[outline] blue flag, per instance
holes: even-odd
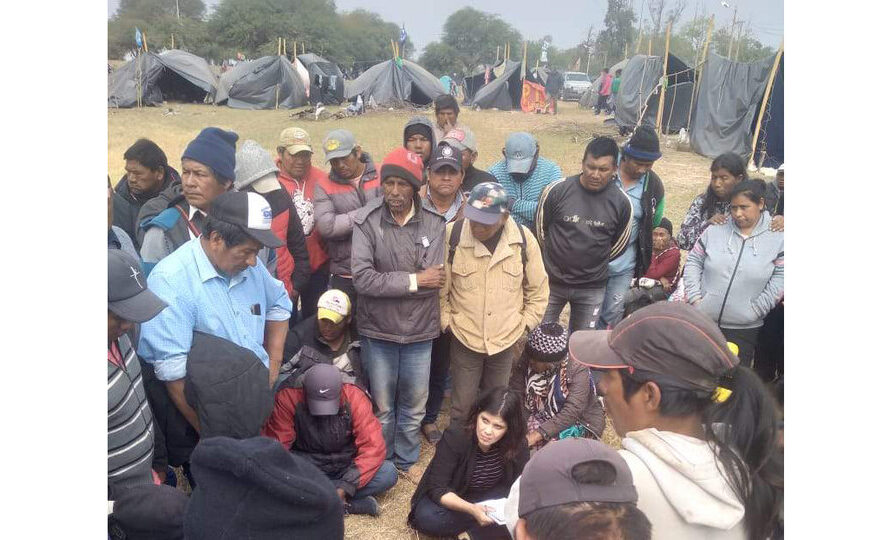
[[[141,48],[143,45],[141,32],[138,27],[136,27],[135,32],[135,39],[137,47]]]
[[[403,23],[399,40],[403,45],[407,38],[407,34]]]

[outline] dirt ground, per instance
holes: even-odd
[[[289,126],[301,126],[311,134],[315,149],[314,164],[323,168],[324,162],[320,142],[330,130],[344,128],[354,133],[359,143],[379,161],[392,149],[402,144],[402,129],[408,118],[417,113],[435,118],[432,109],[419,113],[404,111],[389,111],[370,113],[361,117],[320,121],[297,121],[290,118],[291,111],[246,111],[208,105],[171,104],[153,108],[108,110],[108,171],[114,183],[124,175],[123,153],[138,137],[150,138],[163,148],[172,167],[180,168],[180,156],[188,142],[204,127],[217,126],[237,132],[241,140],[254,139],[270,151],[274,151],[280,131]],[[499,160],[506,136],[513,131],[529,131],[537,137],[541,148],[541,155],[556,162],[565,175],[577,174],[585,145],[596,135],[609,135],[623,143],[615,127],[604,125],[603,118],[594,116],[591,110],[580,110],[576,103],[561,102],[556,116],[496,111],[473,111],[463,108],[458,119],[474,131],[479,147],[478,168],[484,169]],[[653,167],[664,183],[666,192],[666,215],[677,229],[692,199],[704,189],[709,179],[710,159],[688,151],[678,150],[674,141],[669,138],[662,141],[663,156]],[[406,526],[405,522],[415,485],[401,477],[396,486],[378,499],[383,513],[378,518],[351,516],[346,519],[346,539],[416,539],[422,537]],[[420,462],[426,465],[434,453],[434,448],[423,439]],[[618,448],[620,442],[608,423],[604,441]],[[438,427],[446,428],[447,415],[441,414]]]

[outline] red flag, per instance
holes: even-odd
[[[526,79],[523,83],[523,92],[521,100],[521,109],[525,112],[552,112],[550,109],[550,101],[547,97],[545,90],[543,86]]]

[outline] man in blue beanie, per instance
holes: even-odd
[[[239,137],[236,133],[214,127],[206,127],[188,145],[182,156],[182,182],[162,192],[143,206],[139,214],[137,235],[141,248],[140,252],[146,276],[156,263],[173,252],[184,243],[199,236],[204,219],[214,198],[230,189],[235,179],[235,145]]]

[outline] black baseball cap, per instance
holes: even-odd
[[[150,320],[168,305],[147,288],[146,278],[139,265],[139,261],[131,255],[119,249],[108,249],[108,309],[117,316],[125,320],[136,323],[140,323]]]
[[[572,439],[555,440],[538,450],[527,463],[520,478],[519,491],[518,516],[523,517],[538,509],[572,503],[581,502],[636,503],[638,499],[631,472],[625,460],[612,448],[602,442],[590,439]],[[611,484],[584,483],[582,478],[575,478],[572,471],[576,465],[595,461],[606,462],[614,468],[616,475]]]
[[[442,141],[437,146],[433,154],[429,164],[429,169],[435,171],[446,165],[458,172],[462,172],[461,154],[461,150],[447,142]]]
[[[332,364],[322,363],[316,363],[304,372],[303,387],[305,392],[306,402],[310,413],[315,416],[334,415],[338,413],[340,402],[341,387],[342,383],[340,370]]]
[[[608,369],[628,369],[630,374],[636,370],[656,375],[671,386],[689,390],[712,392],[719,388],[721,378],[740,363],[731,351],[723,334],[713,320],[689,303],[659,302],[636,311],[611,330],[573,332],[569,341],[569,352],[574,359],[591,368]]]
[[[268,202],[262,195],[251,192],[243,192],[229,191],[221,194],[215,198],[212,204],[209,216],[214,219],[242,227],[249,236],[265,246],[271,248],[277,248],[285,244],[271,231],[272,209]]]

